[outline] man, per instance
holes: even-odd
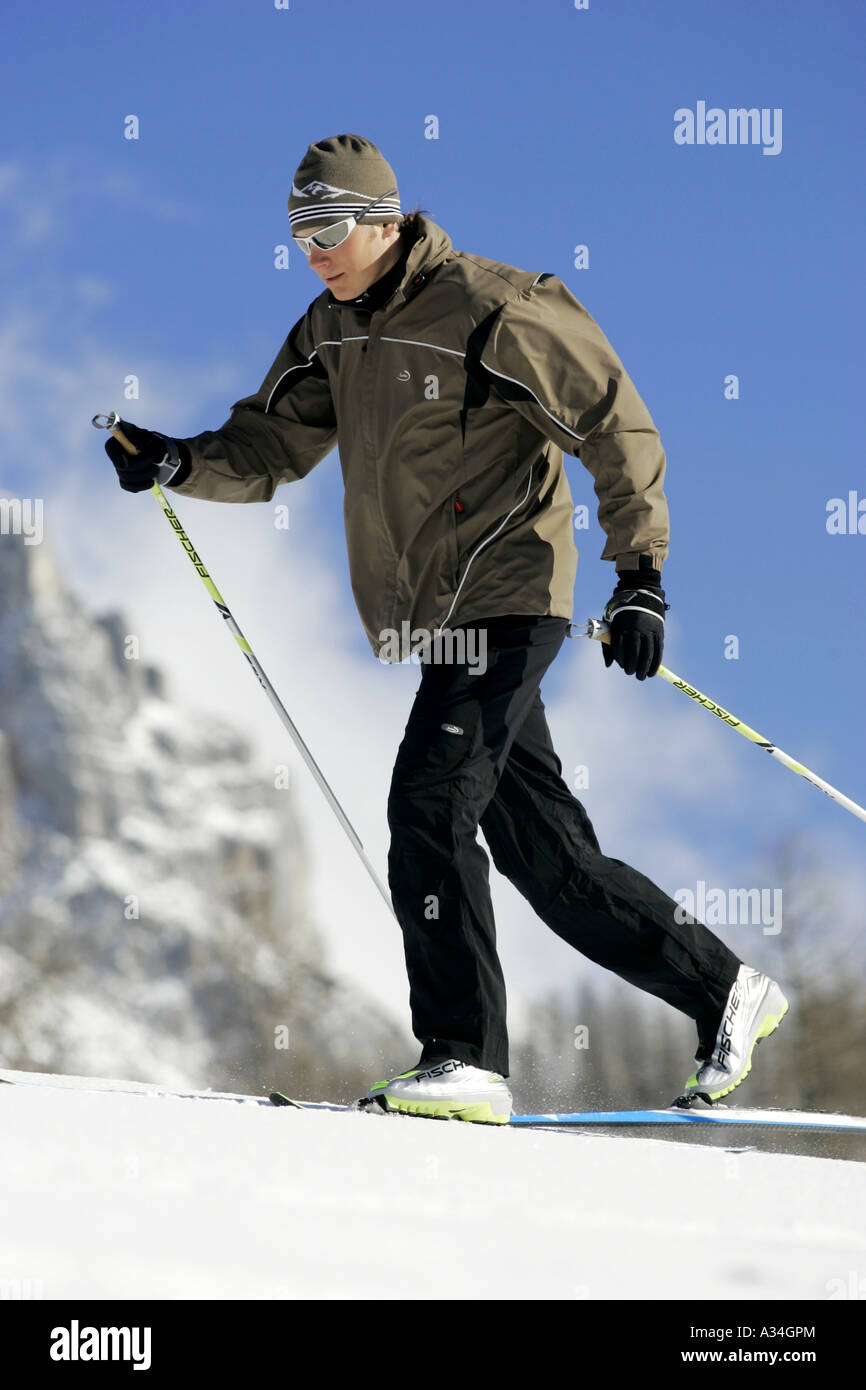
[[[563,643],[571,618],[576,556],[563,450],[579,458],[594,478],[607,559],[614,560],[619,579],[606,612],[613,637],[603,659],[641,680],[654,676],[661,661],[666,603],[660,579],[668,549],[665,456],[649,413],[600,328],[555,275],[529,272],[455,249],[445,231],[420,212],[402,216],[395,172],[371,142],[347,133],[311,144],[294,177],[288,206],[292,235],[325,287],[293,328],[257,393],[235,403],[223,427],[178,441],[122,423],[141,455],[132,460],[114,439],[105,444],[125,489],[143,490],[157,478],[181,494],[230,502],[270,501],[279,483],[299,480],[338,444],[344,481],[346,532],[353,594],[374,653],[392,661],[417,651],[423,664],[420,685],[396,759],[389,799],[389,885],[404,939],[413,1029],[423,1048],[417,1067],[372,1087],[369,1097],[404,1112],[503,1123],[511,1113],[504,982],[496,951],[486,855],[476,840],[480,824],[494,861],[548,926],[582,953],[696,1020],[698,1069],[686,1084],[686,1096],[714,1102],[745,1079],[756,1041],[774,1031],[788,1007],[778,984],[745,965],[702,924],[681,918],[675,903],[643,875],[602,853],[586,812],[562,779],[540,696],[540,681]]]

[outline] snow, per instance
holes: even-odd
[[[3,1142],[0,1148],[0,1285],[37,1288],[44,1299],[365,1299],[470,1298],[533,1299],[825,1299],[866,1261],[866,1169],[856,1162],[700,1146],[658,1139],[514,1130],[412,1119],[278,1109],[248,1101],[182,1098],[126,1083],[132,1093],[81,1089],[114,1083],[62,1078],[65,1087],[0,1086]]]

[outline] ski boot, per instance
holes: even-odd
[[[377,1104],[386,1111],[444,1119],[451,1119],[496,1124],[508,1124],[512,1109],[512,1096],[504,1078],[500,1075],[454,1059],[432,1064],[428,1063],[372,1086],[362,1105]]]
[[[683,1095],[673,1103],[682,1109],[701,1101],[711,1105],[727,1095],[745,1080],[751,1069],[753,1052],[756,1045],[775,1031],[788,1009],[788,1003],[780,988],[773,980],[756,970],[741,964],[737,977],[730,991],[710,1057],[698,1052],[695,1059],[699,1064],[697,1072],[686,1082]]]

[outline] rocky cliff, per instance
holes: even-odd
[[[160,671],[136,658],[127,620],[119,612],[93,617],[66,588],[47,543],[29,544],[18,534],[0,536],[0,1065],[254,1090],[271,1085],[353,1094],[405,1051],[406,1037],[370,1003],[331,977],[307,902],[303,836],[289,791],[274,789],[272,776],[254,765],[249,746],[233,727],[173,704]]]

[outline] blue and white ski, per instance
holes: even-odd
[[[552,1112],[511,1115],[508,1127],[571,1130],[586,1128],[653,1128],[701,1124],[731,1127],[857,1133],[866,1134],[866,1117],[822,1112],[729,1107],[718,1104],[712,1107],[605,1111]],[[377,1103],[354,1102],[350,1104],[298,1100],[279,1092],[272,1092],[269,1097],[203,1090],[173,1090],[153,1084],[101,1078],[55,1075],[6,1070],[0,1072],[0,1083],[31,1088],[136,1095],[142,1098],[191,1101],[205,1100],[232,1104],[278,1106],[309,1110],[369,1113],[385,1116],[401,1113],[383,1110]]]
[[[568,1112],[511,1115],[509,1127],[557,1128],[678,1126],[700,1124],[710,1124],[737,1127],[766,1127],[866,1133],[866,1117],[816,1112],[759,1109],[736,1109],[718,1105],[711,1108]],[[300,1101],[278,1092],[272,1092],[269,1099],[275,1105],[302,1109],[347,1112],[363,1110],[375,1114],[399,1114],[399,1111],[385,1112],[377,1105],[363,1106],[358,1102],[342,1105],[325,1102]]]

